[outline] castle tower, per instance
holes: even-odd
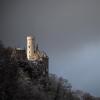
[[[33,59],[33,55],[35,51],[35,38],[30,37],[32,36],[27,36],[27,58],[28,60],[32,60]]]

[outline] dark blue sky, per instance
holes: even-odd
[[[100,96],[100,85],[99,87],[100,81],[100,28],[100,0],[0,0],[0,39],[4,42],[6,46],[20,47],[24,47],[26,42],[26,36],[30,34],[31,35],[35,35],[37,38],[39,45],[41,49],[42,50],[46,51],[48,55],[50,58],[50,72],[53,73],[57,74],[58,76],[62,76],[70,81],[74,89],[80,89],[90,93],[97,96]]]

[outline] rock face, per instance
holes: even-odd
[[[48,80],[48,72],[45,72],[49,70],[45,69],[47,64],[46,64],[47,59],[43,59],[45,60],[41,62],[42,61],[36,61],[32,62],[27,60],[23,61],[25,60],[21,60],[11,59],[7,61],[5,59],[4,62],[0,62],[0,100],[10,100],[8,99],[13,100],[42,100],[40,99],[32,99],[35,97],[35,88],[37,88],[36,91],[37,89],[39,93],[39,89],[44,87],[44,86],[46,87]]]
[[[41,59],[33,60],[29,60],[27,59],[25,50],[19,50],[15,49],[12,51],[11,58],[12,63],[14,61],[18,63],[20,67],[24,69],[24,70],[28,72],[31,78],[34,79],[39,80],[37,81],[42,80],[40,81],[47,79],[49,70],[48,67],[48,59],[50,59],[46,56],[42,56]]]

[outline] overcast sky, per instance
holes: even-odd
[[[6,46],[20,47],[24,48],[26,41],[26,36],[29,35],[35,35],[39,44],[40,49],[46,51],[50,59],[49,69],[51,73],[54,73],[65,78],[69,80],[69,81],[72,85],[74,89],[80,89],[90,93],[97,96],[100,96],[100,0],[0,0],[0,40],[2,40]]]

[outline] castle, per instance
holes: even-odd
[[[42,59],[47,57],[46,53],[40,51],[38,47],[38,44],[36,44],[35,37],[34,38],[31,36],[27,36],[27,59],[31,61],[39,60],[43,60]]]
[[[36,42],[35,37],[29,36],[27,36],[27,46],[26,50],[20,49],[21,48],[16,48],[12,51],[11,58],[13,61],[16,61],[21,64],[20,65],[21,67],[25,66],[24,67],[28,65],[30,67],[32,75],[33,80],[34,78],[37,79],[42,80],[40,79],[44,80],[42,79],[46,80],[48,76],[48,59],[49,59],[46,53],[42,51],[39,50],[38,45]]]
[[[13,58],[17,60],[22,60],[27,61],[25,60],[33,62],[36,61],[41,61],[45,58],[48,58],[47,54],[43,51],[40,51],[38,47],[38,44],[36,42],[35,37],[29,36],[27,36],[27,44],[26,51],[24,48],[24,50],[20,48],[14,48],[11,55],[11,58]]]

